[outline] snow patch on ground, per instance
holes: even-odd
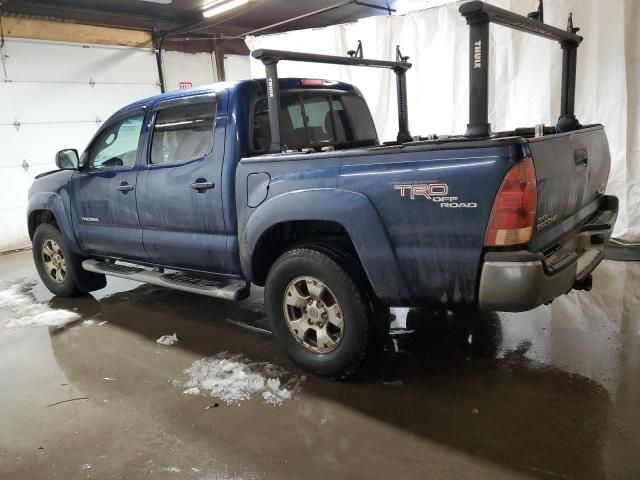
[[[174,380],[174,384],[183,388],[185,394],[200,395],[208,395],[218,398],[228,405],[238,404],[242,401],[247,400],[254,394],[260,394],[266,404],[279,405],[292,398],[299,391],[301,383],[306,380],[305,376],[299,377],[291,375],[281,367],[265,362],[252,362],[242,355],[223,352],[213,356],[195,361],[190,368],[185,369],[184,373],[188,374],[189,378],[185,383]]]
[[[0,309],[10,312],[10,317],[0,320],[0,327],[9,329],[14,328],[38,326],[61,326],[80,318],[80,315],[71,311],[60,309],[55,309],[44,303],[40,303],[36,301],[31,293],[31,289],[34,287],[35,283],[24,283],[20,284],[16,284],[0,291]]]
[[[176,333],[175,333],[171,335],[164,335],[162,336],[156,340],[158,344],[166,345],[167,346],[171,346],[178,342],[179,340]]]

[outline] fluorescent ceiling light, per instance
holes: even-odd
[[[221,14],[246,4],[252,0],[220,0],[215,2],[210,6],[203,11],[203,16],[206,18],[210,18]]]

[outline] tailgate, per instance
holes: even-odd
[[[529,140],[529,145],[535,168],[537,180],[537,213],[530,246],[534,251],[542,250],[554,242],[563,235],[571,231],[595,213],[599,206],[598,198],[604,193],[608,178],[610,165],[610,154],[607,139],[602,125],[565,133],[539,137]]]

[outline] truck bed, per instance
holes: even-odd
[[[384,300],[396,305],[419,304],[467,304],[477,302],[479,278],[484,255],[491,249],[484,246],[485,234],[497,191],[510,168],[525,157],[533,157],[537,177],[538,203],[536,221],[530,243],[506,249],[540,252],[551,247],[595,214],[607,180],[609,159],[606,138],[602,125],[567,133],[547,135],[535,138],[520,136],[499,136],[483,140],[471,140],[465,137],[418,141],[402,144],[323,152],[270,154],[242,159],[237,170],[236,194],[241,258],[246,227],[256,213],[259,217],[275,215],[275,209],[291,209],[293,217],[302,219],[312,214],[324,220],[340,223],[349,233],[374,288]],[[575,152],[588,151],[586,165],[581,156],[579,162],[574,158]],[[269,179],[263,183],[248,181],[257,174]],[[364,215],[362,203],[368,205],[373,214]],[[349,195],[358,196],[361,202],[348,202]],[[247,199],[254,199],[250,207]]]

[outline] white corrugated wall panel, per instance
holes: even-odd
[[[7,38],[2,52],[5,56],[5,68],[0,69],[0,172],[2,183],[0,191],[0,223],[2,230],[0,237],[0,252],[29,245],[26,225],[27,191],[36,175],[54,168],[54,153],[63,148],[75,148],[82,151],[100,124],[119,108],[138,99],[159,93],[156,59],[150,49],[40,41]],[[23,161],[29,164],[28,169],[23,168]]]
[[[251,69],[249,56],[245,55],[229,54],[224,54],[224,63],[225,79],[228,81],[232,81],[252,78],[251,73]]]
[[[203,52],[197,53],[185,53],[173,51],[163,51],[163,68],[165,79],[166,91],[172,91],[180,88],[180,82],[186,82],[194,87],[213,83],[216,81],[215,74],[215,62],[212,54]]]

